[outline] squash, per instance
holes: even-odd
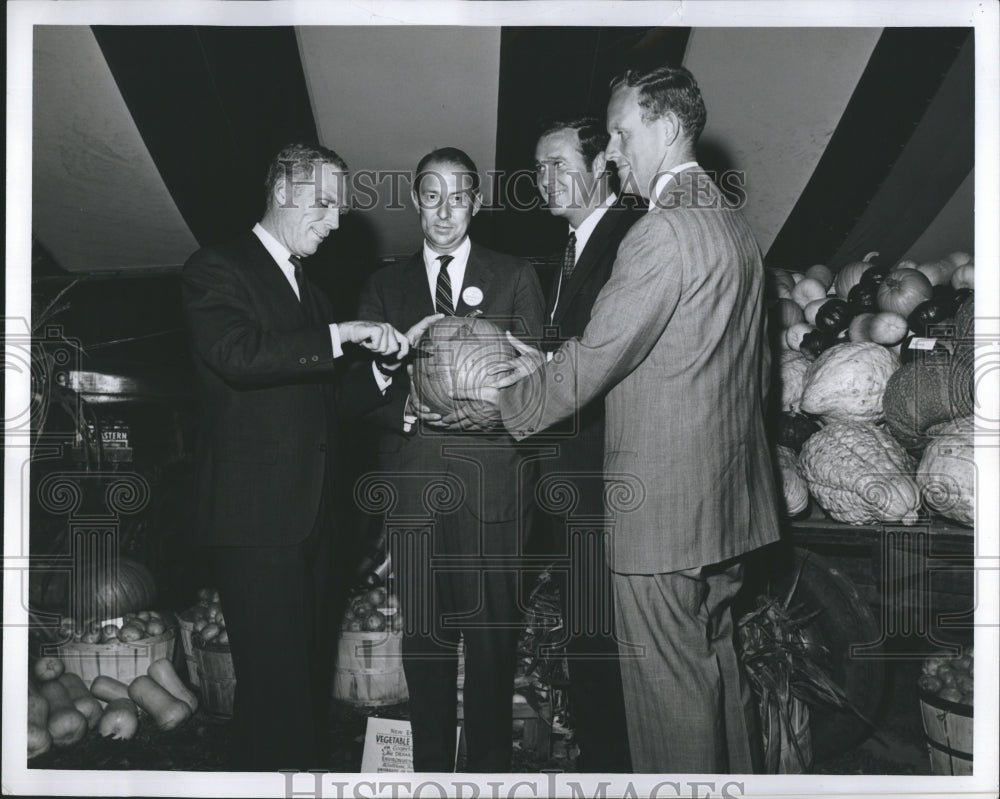
[[[887,275],[878,290],[878,296],[879,308],[884,311],[892,311],[898,313],[905,318],[922,302],[931,298],[933,292],[933,288],[929,280],[921,273],[915,269],[905,269],[897,268]]]
[[[788,328],[785,332],[785,341],[788,348],[795,352],[799,351],[803,337],[815,329],[813,326],[803,321],[795,324]]]
[[[808,508],[809,500],[809,494],[807,484],[800,472],[796,453],[787,447],[777,445],[776,450],[778,467],[784,502],[784,510],[787,516],[793,517],[802,513]]]
[[[114,701],[116,699],[129,698],[127,685],[117,680],[106,675],[98,675],[92,682],[90,689],[92,694],[99,699],[108,702]]]
[[[77,674],[66,672],[59,678],[59,682],[65,687],[74,705],[87,719],[89,729],[96,727],[103,711],[100,703],[87,688],[84,682]]]
[[[916,478],[925,505],[936,513],[969,526],[974,525],[976,468],[974,461],[973,437],[974,425],[972,416],[932,427],[933,434],[917,469]]]
[[[920,502],[919,490],[913,477],[915,462],[889,434],[873,424],[853,421],[835,421],[807,439],[799,456],[800,467],[813,497],[834,519],[852,524],[865,524],[884,521],[898,521],[910,526],[917,521]]]
[[[808,302],[808,303],[803,310],[803,316],[806,323],[812,326],[816,327],[816,317],[820,309],[824,306],[827,301],[825,297]]]
[[[113,581],[111,573],[94,587],[94,610],[96,619],[105,619],[116,618],[154,605],[156,597],[156,584],[149,570],[142,563],[120,555],[117,559],[116,577]]]
[[[792,298],[800,307],[804,308],[811,302],[826,298],[827,288],[821,282],[813,278],[804,278],[797,283],[792,291]]]
[[[825,265],[819,263],[808,268],[804,274],[806,278],[813,279],[824,286],[824,291],[829,290],[834,278],[832,271]]]
[[[932,334],[932,330],[936,329],[940,331],[942,323],[953,315],[951,298],[936,298],[932,298],[921,303],[911,312],[907,318],[908,327],[919,337],[925,337]]]
[[[974,289],[974,265],[970,263],[957,267],[951,277],[951,286],[957,290],[965,288]]]
[[[188,704],[176,698],[150,677],[146,675],[139,675],[131,683],[128,688],[129,698],[152,717],[160,729],[164,731],[174,729],[193,715]]]
[[[774,306],[775,316],[780,325],[781,329],[787,329],[797,322],[801,322],[804,318],[802,309],[791,299],[778,299]]]
[[[833,333],[839,333],[848,328],[851,316],[847,302],[841,299],[833,298],[823,303],[816,314],[815,323],[817,328]]]
[[[65,666],[61,659],[57,657],[47,656],[38,658],[35,662],[33,668],[33,673],[36,679],[41,683],[58,679],[65,672]]]
[[[138,711],[136,705],[129,698],[119,698],[111,701],[104,710],[98,725],[98,732],[103,737],[110,737],[116,740],[128,740],[134,736],[138,728]]]
[[[873,288],[877,290],[891,270],[889,265],[874,265],[866,269],[859,281],[859,285],[863,285]]]
[[[927,277],[932,286],[936,286],[948,283],[956,266],[946,259],[946,260],[926,262],[918,265],[915,269]]]
[[[951,365],[948,360],[934,358],[914,360],[901,366],[889,379],[883,397],[886,427],[893,437],[909,450],[921,450],[929,443],[925,436],[927,429],[933,425],[954,418],[958,415],[951,380]]]
[[[898,366],[898,359],[884,347],[869,342],[847,343],[836,345],[820,355],[809,367],[803,379],[801,406],[803,412],[821,417],[824,421],[847,420],[874,422],[883,417],[882,396],[889,379]]]
[[[86,718],[75,706],[65,686],[56,679],[42,683],[39,687],[39,693],[47,700],[49,707],[49,713],[47,729],[55,746],[68,746],[79,742],[86,734],[88,730],[88,723]]]
[[[876,312],[879,310],[877,297],[878,287],[874,285],[866,284],[862,282],[854,286],[849,293],[847,299],[849,310],[854,314],[869,312]]]
[[[869,334],[873,342],[889,347],[899,344],[906,336],[909,330],[907,321],[902,315],[891,311],[883,311],[876,314],[870,322]]]
[[[29,683],[29,691],[27,699],[27,758],[31,759],[46,752],[51,748],[52,740],[47,728],[49,712],[48,701]]]
[[[793,413],[798,413],[802,391],[803,379],[810,363],[804,356],[796,352],[784,352],[781,357],[779,374],[781,395],[781,411]]]
[[[973,260],[971,254],[961,251],[955,251],[946,256],[946,259],[952,263],[956,268],[969,263]]]
[[[798,350],[811,360],[815,360],[821,353],[837,344],[837,340],[834,335],[825,331],[814,329],[802,337]]]
[[[871,341],[871,336],[870,332],[871,326],[871,322],[874,318],[875,314],[868,312],[858,314],[851,319],[848,329],[848,337],[851,342],[866,342]]]
[[[191,709],[192,713],[198,710],[198,699],[183,683],[168,659],[161,658],[152,662],[147,669],[147,674],[176,698],[186,703]]]
[[[871,265],[870,261],[880,253],[871,251],[862,260],[849,263],[840,269],[833,283],[834,291],[839,298],[847,300],[850,292],[860,281],[863,274]]]

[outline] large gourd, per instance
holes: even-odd
[[[824,421],[847,420],[873,422],[880,420],[883,415],[882,397],[890,377],[898,366],[898,360],[894,354],[882,346],[868,342],[848,342],[835,346],[821,354],[809,367],[804,376],[801,400],[801,411],[822,417]]]
[[[777,445],[776,450],[777,458],[786,514],[791,517],[803,512],[808,507],[809,497],[808,487],[805,480],[801,474],[796,453],[787,447]]]
[[[782,353],[779,370],[781,398],[781,411],[789,413],[798,413],[802,394],[804,377],[810,365],[810,361],[798,352],[787,351]]]
[[[889,434],[873,424],[838,420],[829,424],[806,441],[800,454],[799,463],[811,494],[834,519],[852,524],[865,524],[884,521],[899,521],[907,525],[915,523],[920,502],[918,487],[913,477],[915,462]]]
[[[916,477],[925,504],[931,509],[945,517],[970,526],[974,525],[976,470],[974,460],[973,438],[974,426],[973,417],[965,417],[931,427],[927,432],[932,441],[926,448],[917,470]]]

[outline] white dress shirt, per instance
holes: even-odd
[[[617,195],[613,192],[585,219],[574,229],[570,224],[569,231],[576,234],[574,258],[574,265],[578,263],[582,253],[594,230],[600,221],[617,200]],[[560,268],[556,297],[550,317],[551,324],[560,299],[562,284],[562,273]]]
[[[688,161],[674,167],[668,172],[664,172],[657,177],[650,199],[649,210],[652,210],[656,205],[658,199],[670,181],[674,179],[677,174],[688,169],[699,167],[697,161]]]
[[[457,310],[464,281],[464,277],[471,248],[471,241],[467,235],[466,237],[456,250],[450,253],[453,259],[448,266],[448,273],[451,281],[452,297],[452,306]],[[440,269],[441,263],[438,259],[441,254],[434,251],[429,245],[425,239],[423,245],[423,258],[428,280],[430,295],[433,301],[436,296],[437,279]]]

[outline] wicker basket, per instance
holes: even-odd
[[[334,698],[352,705],[370,707],[389,705],[406,701],[408,697],[407,685],[403,671],[401,654],[402,632],[342,632],[336,660],[332,693]]]
[[[189,683],[196,688],[200,686],[199,671],[193,650],[192,637],[194,624],[193,620],[186,619],[183,614],[178,617],[182,644],[185,655]]]
[[[201,696],[202,706],[205,711],[215,716],[227,718],[232,716],[236,682],[236,678],[229,646],[210,642],[206,643],[194,640],[192,645],[197,670],[200,676],[199,692]]]
[[[68,642],[59,647],[57,651],[67,671],[79,675],[88,687],[97,676],[104,675],[128,684],[136,677],[147,673],[148,666],[156,660],[163,658],[172,659],[176,636],[176,628],[168,627],[164,633],[131,642],[114,641],[106,643],[89,644],[78,642]],[[122,620],[116,619],[106,623],[120,625]]]
[[[936,775],[973,775],[973,706],[949,701],[921,689],[919,695],[921,712],[932,772]]]

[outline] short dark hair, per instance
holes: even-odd
[[[476,165],[469,155],[459,148],[451,147],[442,147],[433,150],[421,158],[417,166],[413,186],[414,193],[418,191],[423,178],[429,171],[428,166],[433,163],[446,164],[459,167],[469,173],[472,179],[472,190],[478,192],[480,187],[480,176]]]
[[[341,171],[348,173],[348,167],[344,159],[332,150],[319,145],[304,143],[291,143],[282,147],[270,161],[266,174],[265,183],[267,208],[271,208],[273,191],[280,181],[290,175],[293,180],[308,181],[314,177],[316,164],[329,164]]]
[[[704,128],[706,119],[706,110],[698,84],[690,71],[683,67],[665,65],[649,71],[630,70],[612,80],[610,86],[612,92],[622,87],[639,89],[639,105],[644,109],[643,118],[646,122],[655,117],[662,117],[666,111],[675,112],[692,144],[696,143]]]
[[[590,116],[578,116],[574,117],[563,117],[545,120],[540,123],[539,128],[538,141],[545,136],[565,130],[575,131],[584,162],[588,170],[591,169],[594,158],[606,149],[610,140],[606,127],[598,118]]]

